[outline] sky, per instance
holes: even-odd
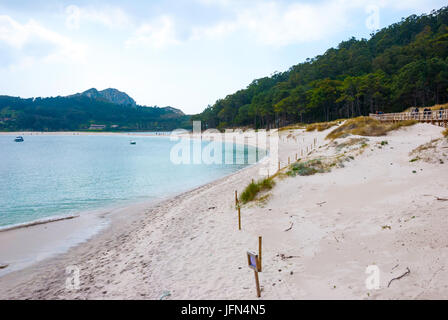
[[[68,95],[94,87],[100,90],[111,87],[126,92],[140,105],[181,108],[187,114],[199,113],[218,99],[246,87],[255,79],[288,70],[292,66],[320,54],[353,36],[357,38],[368,38],[371,33],[413,14],[428,13],[445,5],[444,1],[432,0],[303,0],[182,0],[110,1],[0,0],[0,94],[25,97]]]

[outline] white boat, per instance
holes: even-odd
[[[131,140],[130,143],[132,145],[136,145],[136,141]]]

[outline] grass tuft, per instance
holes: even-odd
[[[269,177],[271,178],[267,178],[257,181],[258,182],[253,182],[248,185],[243,192],[240,197],[240,201],[244,204],[254,200],[260,192],[272,189],[275,184],[273,177]]]
[[[302,129],[305,128],[305,125],[300,123],[296,123],[298,124],[289,125],[284,127],[279,128],[278,131],[280,132],[290,130]]]
[[[318,132],[323,131],[328,129],[332,127],[337,125],[338,123],[337,121],[333,121],[331,122],[327,122],[313,123],[306,126],[306,131],[309,132],[317,130]]]
[[[367,142],[370,141],[366,138],[352,138],[350,139],[349,139],[345,142],[337,144],[337,143],[335,140],[334,143],[335,145],[337,150],[340,151],[345,148],[352,147],[350,146],[360,145],[362,149],[368,146]]]
[[[292,176],[298,176],[296,175],[304,176],[308,176],[313,175],[317,173],[322,173],[326,172],[326,170],[324,165],[321,160],[316,159],[315,160],[311,160],[304,162],[297,162],[291,165],[290,169],[287,173],[287,175]]]
[[[448,138],[448,127],[446,130],[442,132],[443,136]]]
[[[356,118],[350,119],[327,135],[326,139],[335,139],[347,136],[351,134],[353,135],[366,136],[382,136],[386,134],[390,131],[406,126],[416,125],[417,121],[413,120],[402,121],[397,123],[389,124],[391,123],[385,123],[370,117],[358,117]]]

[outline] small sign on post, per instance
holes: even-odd
[[[249,268],[253,269],[254,271],[255,280],[257,293],[257,297],[261,297],[261,291],[259,281],[258,273],[260,269],[260,263],[258,255],[252,252],[247,251],[248,264]]]

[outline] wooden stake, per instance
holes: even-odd
[[[256,283],[257,297],[261,297],[261,293],[259,281],[258,272],[257,270],[254,270],[255,280]]]
[[[238,220],[239,230],[241,230],[241,217],[240,206],[238,206]]]
[[[298,160],[298,156],[296,152],[295,157],[296,162]]]
[[[288,166],[290,163],[290,157],[288,157]]]
[[[278,169],[280,172],[280,161],[278,161]]]
[[[260,265],[259,271],[262,272],[262,238],[263,237],[259,236],[259,267]]]
[[[238,206],[238,199],[237,190],[235,190],[235,206]]]

